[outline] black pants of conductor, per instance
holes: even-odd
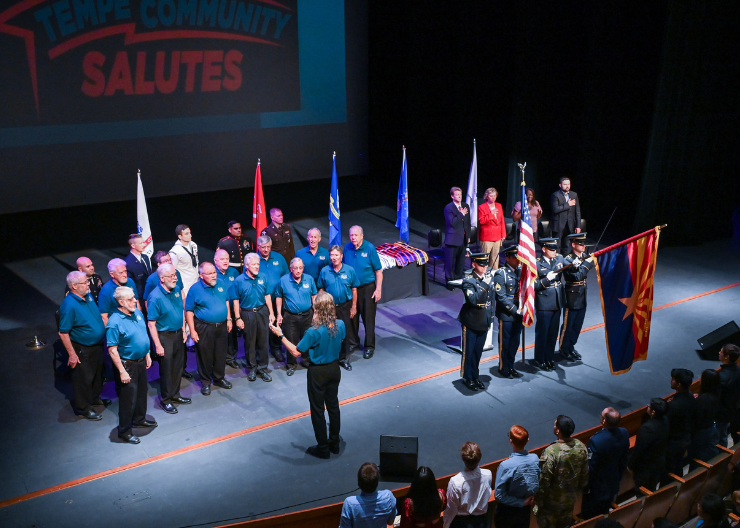
[[[318,365],[311,363],[308,368],[307,379],[307,388],[312,424],[319,451],[324,454],[329,454],[329,446],[339,446],[340,418],[340,413],[338,395],[338,389],[341,378],[341,373],[337,359],[331,363]],[[329,418],[329,433],[327,438],[327,427],[324,412],[325,407]]]

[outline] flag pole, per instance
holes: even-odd
[[[526,327],[522,323],[521,341],[522,339],[522,365],[526,367],[525,356],[525,349]],[[522,175],[522,179],[521,186],[526,186],[525,178],[525,174],[526,162],[523,164],[518,164]],[[519,285],[521,289],[521,281]],[[522,208],[525,206],[522,204]],[[519,222],[522,222],[521,218]]]

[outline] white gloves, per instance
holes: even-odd
[[[552,281],[556,278],[558,274],[556,272],[552,271],[551,271],[547,273],[546,277],[548,281]]]

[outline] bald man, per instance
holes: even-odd
[[[102,278],[99,274],[95,273],[95,269],[92,261],[83,255],[76,260],[77,270],[86,274],[87,279],[90,289],[89,293],[91,294],[96,304],[98,303],[98,297],[103,284]],[[66,287],[65,292],[65,296],[70,292],[69,287]]]

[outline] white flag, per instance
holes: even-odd
[[[138,182],[137,189],[137,229],[138,233],[143,239],[145,243],[145,248],[143,252],[145,254],[151,259],[153,255],[153,241],[148,216],[144,193],[139,170],[137,173]]]
[[[471,163],[467,193],[464,201],[469,205],[470,209],[471,226],[477,226],[477,210],[478,206],[477,201],[477,164],[476,145],[474,139],[474,148],[473,159]]]

